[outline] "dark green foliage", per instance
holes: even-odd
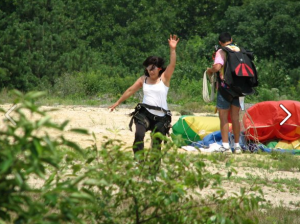
[[[13,3],[7,3],[6,7],[0,7],[0,48],[1,88],[6,87],[14,87],[23,90],[29,90],[34,88],[44,76],[48,77],[49,81],[53,83],[53,78],[58,76],[65,72],[81,71],[80,70],[86,71],[91,62],[89,48],[85,41],[81,37],[84,32],[80,18],[77,14],[76,5],[70,1],[53,0],[51,1],[35,1],[31,2],[25,1],[13,1]]]
[[[77,144],[65,139],[63,135],[59,135],[55,139],[46,132],[42,134],[38,133],[52,129],[62,132],[68,123],[67,121],[60,124],[56,124],[51,121],[50,117],[33,102],[45,94],[38,92],[31,92],[23,96],[21,93],[16,91],[17,98],[15,102],[17,106],[14,112],[13,120],[15,124],[7,119],[5,128],[1,130],[0,137],[0,145],[1,149],[0,154],[0,220],[10,221],[13,216],[15,223],[40,223],[45,215],[46,220],[51,220],[51,215],[46,215],[53,205],[57,203],[62,206],[61,210],[58,208],[56,216],[58,220],[66,220],[76,218],[75,210],[64,212],[62,209],[68,209],[62,205],[66,202],[68,206],[75,202],[65,197],[61,197],[58,203],[58,195],[63,196],[64,192],[70,195],[78,189],[59,181],[59,176],[55,176],[60,166],[61,158],[58,148],[63,147],[69,147],[80,154],[81,150]],[[58,185],[54,188],[49,189],[49,179],[54,180],[54,176]],[[42,182],[49,177],[45,185]],[[37,185],[30,183],[34,181]],[[41,186],[38,186],[41,180]]]
[[[219,26],[220,31],[224,27],[228,27],[228,31],[232,33],[236,42],[242,44],[247,48],[253,50],[259,59],[266,59],[275,58],[278,62],[287,64],[293,68],[297,68],[300,55],[299,51],[297,50],[300,46],[297,40],[300,34],[299,23],[297,22],[299,19],[300,1],[292,1],[268,0],[264,1],[254,0],[244,4],[242,7],[230,6],[226,12],[224,20],[220,21]]]
[[[219,1],[197,0],[148,1],[142,0],[135,1],[129,0],[120,1],[112,0],[79,0],[17,1],[2,0],[0,6],[0,87],[9,89],[16,88],[21,91],[38,90],[45,90],[52,95],[67,95],[59,90],[63,88],[57,81],[65,80],[66,88],[69,90],[74,83],[75,95],[71,90],[67,93],[77,97],[96,97],[106,91],[110,92],[116,96],[120,94],[132,84],[133,78],[126,80],[128,76],[136,78],[143,75],[142,64],[146,57],[152,55],[157,55],[166,59],[168,65],[169,52],[167,39],[170,33],[178,34],[180,41],[177,50],[178,59],[176,69],[171,84],[171,91],[173,86],[180,87],[180,93],[174,90],[180,101],[170,99],[175,103],[197,99],[203,104],[200,85],[198,91],[189,90],[185,80],[191,83],[192,88],[202,82],[203,71],[213,63],[211,56],[218,41],[218,33],[228,30],[233,36],[234,42],[255,52],[260,80],[260,88],[278,88],[288,99],[298,99],[298,76],[300,53],[296,50],[300,48],[298,39],[299,34],[299,1],[289,1],[271,0],[263,1],[233,0]],[[86,80],[78,77],[87,75],[90,79]],[[262,98],[251,96],[252,100],[257,101]]]

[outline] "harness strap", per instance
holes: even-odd
[[[136,110],[134,111],[128,115],[133,117],[131,119],[130,121],[129,126],[130,131],[132,131],[132,127],[134,118],[134,116],[139,112]]]
[[[129,130],[132,131],[133,119],[133,117],[132,117],[129,124]]]
[[[170,116],[171,116],[171,111],[169,110],[165,110],[164,108],[156,106],[149,105],[147,104],[140,103],[136,106],[139,107],[139,106],[144,107],[150,109],[161,111],[162,111],[166,114]]]
[[[157,111],[162,111],[167,114],[170,118],[172,115],[170,110],[166,110],[163,108],[155,106],[152,106],[147,104],[139,103],[135,108],[135,110],[131,113],[128,115],[133,117],[131,119],[129,125],[130,132],[131,130],[132,132],[132,127],[134,118],[140,119],[142,118],[138,118],[139,111],[142,107],[150,109],[159,110]],[[165,117],[161,117],[159,116],[153,115],[153,120],[157,120],[157,121],[161,120],[161,121],[165,120]],[[150,115],[150,112],[149,113]]]

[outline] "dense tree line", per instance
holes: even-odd
[[[220,32],[229,31],[233,36],[235,42],[255,52],[262,87],[283,89],[289,88],[290,92],[297,92],[299,79],[298,73],[300,69],[297,63],[300,59],[299,47],[300,43],[297,39],[300,34],[299,16],[300,2],[291,0],[287,1],[273,0],[226,0],[222,1],[214,0],[156,0],[152,1],[140,0],[30,0],[2,0],[0,6],[0,88],[16,88],[23,91],[46,87],[51,89],[63,75],[68,74],[95,72],[99,79],[115,77],[121,79],[130,75],[136,76],[142,72],[142,61],[149,55],[158,55],[168,58],[167,38],[169,34],[175,33],[182,39],[178,49],[178,65],[176,72],[175,84],[179,85],[188,80],[199,81],[205,68],[212,63],[211,56],[217,43],[217,37]]]

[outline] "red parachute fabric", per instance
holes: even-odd
[[[296,101],[288,100],[282,101],[266,101],[258,103],[251,107],[247,111],[243,117],[243,124],[245,128],[245,134],[247,137],[247,139],[253,140],[257,140],[261,142],[273,139],[280,139],[284,140],[293,141],[300,138],[300,102]],[[292,115],[281,125],[280,125],[283,121],[288,115],[283,109],[280,105],[284,106]]]

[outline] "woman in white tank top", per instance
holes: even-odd
[[[134,112],[131,114],[136,127],[135,138],[133,146],[133,150],[135,157],[139,161],[144,160],[138,156],[140,156],[138,152],[142,152],[144,148],[144,141],[145,133],[149,130],[152,132],[159,132],[165,135],[168,133],[171,121],[171,115],[167,103],[167,96],[170,84],[170,81],[174,71],[176,63],[176,48],[179,38],[175,35],[171,35],[168,40],[170,49],[170,64],[164,69],[164,61],[161,57],[151,56],[146,59],[143,64],[145,68],[145,74],[136,80],[136,82],[124,92],[122,96],[111,106],[108,108],[112,111],[120,104],[142,88],[144,93],[143,102],[136,107]],[[161,139],[153,139],[153,148],[160,149]]]

